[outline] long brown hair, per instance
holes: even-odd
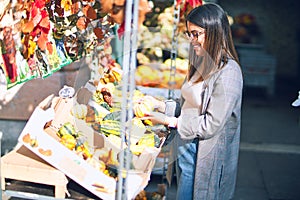
[[[212,3],[208,3],[197,7],[190,11],[186,18],[186,22],[190,22],[204,29],[205,29],[205,35],[204,48],[206,52],[209,56],[211,61],[217,66],[217,69],[221,69],[228,61],[228,59],[233,59],[239,63],[239,61],[234,45],[231,31],[227,15],[224,11],[219,5]],[[190,66],[189,77],[197,70],[197,66]]]

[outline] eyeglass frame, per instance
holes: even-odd
[[[205,33],[205,30],[201,31],[198,31],[194,30],[190,32],[188,31],[184,31],[184,34],[189,38],[187,39],[193,40],[194,38],[198,39],[199,36]]]

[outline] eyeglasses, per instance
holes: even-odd
[[[205,33],[205,31],[198,31],[194,30],[190,32],[189,31],[185,31],[184,34],[189,38],[187,39],[192,40],[196,38],[197,40],[199,36]]]

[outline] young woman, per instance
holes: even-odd
[[[178,185],[177,195],[177,199],[182,200],[194,199],[199,200],[225,200],[233,198],[236,180],[240,135],[242,93],[243,81],[241,69],[238,63],[238,58],[233,44],[229,22],[226,14],[220,6],[210,3],[195,8],[186,16],[186,33],[190,41],[189,69],[186,80],[181,89],[182,99],[180,116],[173,118],[176,106],[174,102],[170,101],[162,102],[157,100],[153,97],[145,97],[152,99],[159,111],[151,113],[147,118],[152,120],[153,124],[163,124],[172,128],[176,128],[177,132],[172,142],[174,160],[176,164],[177,181]]]

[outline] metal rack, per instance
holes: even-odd
[[[136,67],[137,38],[137,28],[138,10],[139,0],[134,0],[134,5],[132,0],[126,0],[125,27],[123,49],[123,64],[122,62],[124,76],[122,82],[122,108],[126,108],[128,104],[128,109],[122,109],[121,116],[121,137],[122,141],[121,146],[123,143],[123,141],[130,141],[130,138],[125,138],[125,132],[130,131],[131,127],[126,127],[125,122],[133,117],[132,106],[132,98],[133,92],[135,88],[135,79],[134,74]],[[174,5],[174,18],[173,25],[172,42],[171,57],[170,55],[171,63],[169,85],[168,95],[168,99],[174,99],[175,95],[175,87],[176,63],[178,44],[178,39],[177,41],[178,33],[178,25],[180,18],[180,4],[178,4],[176,0],[174,0],[173,7]],[[118,177],[118,189],[117,200],[126,199],[126,189],[128,186],[126,180],[126,173],[124,176],[123,169],[125,173],[129,170],[129,162],[124,162],[124,160],[130,160],[130,152],[126,151],[120,153],[120,163]],[[164,157],[164,162],[162,176],[162,182],[166,184],[166,171],[165,167],[167,163],[167,159],[168,158]],[[130,94],[128,99],[126,94]]]

